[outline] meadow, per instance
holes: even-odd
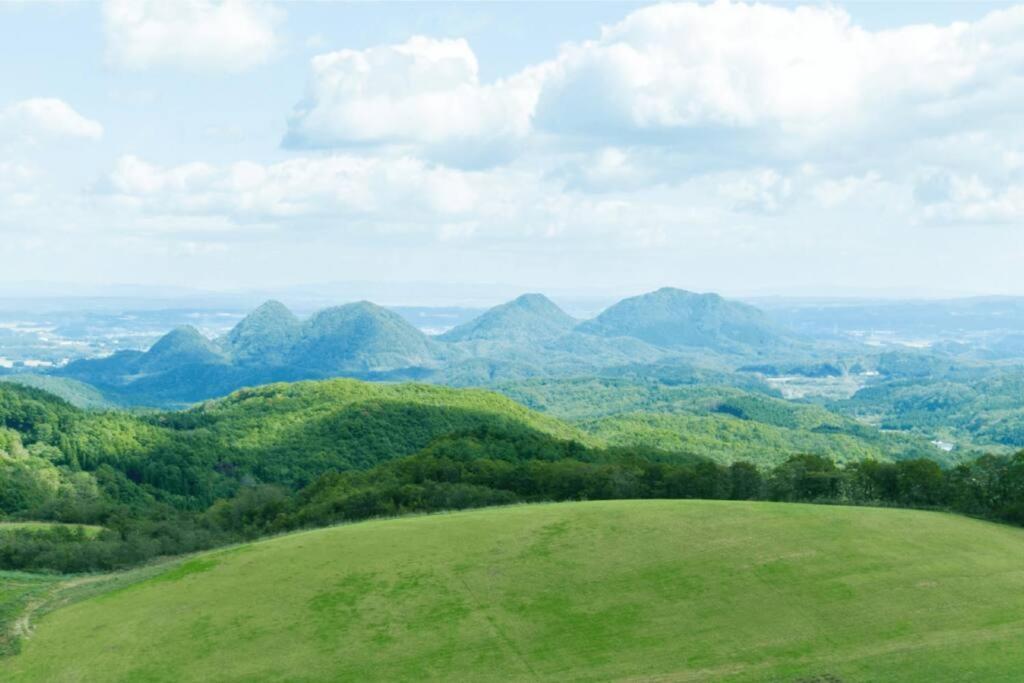
[[[103,582],[38,618],[19,655],[0,659],[0,678],[6,681],[509,680],[952,681],[957,680],[1017,681],[1024,664],[1024,530],[937,512],[776,503],[711,501],[604,501],[517,506],[366,522],[301,532],[193,556],[136,574],[138,580]]]

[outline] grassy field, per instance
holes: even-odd
[[[192,557],[142,579],[94,591],[41,617],[19,655],[0,659],[0,681],[608,680],[853,681],[1020,681],[1024,673],[1024,531],[940,513],[784,504],[687,501],[621,501],[525,506],[363,523],[296,534]]]
[[[3,657],[11,655],[18,651],[24,624],[21,618],[32,603],[43,598],[60,581],[59,577],[55,577],[16,572],[0,571],[0,663]]]

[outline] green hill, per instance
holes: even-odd
[[[398,314],[368,302],[357,302],[320,311],[303,325],[300,338],[291,353],[291,362],[295,365],[327,373],[350,372],[378,372],[410,367],[435,365],[438,359],[438,351],[430,340]]]
[[[498,390],[525,405],[571,423],[598,440],[612,446],[645,446],[671,452],[685,452],[725,463],[743,459],[763,465],[776,465],[793,455],[810,453],[825,456],[839,462],[854,462],[867,459],[886,461],[923,457],[951,464],[961,455],[941,451],[920,436],[880,430],[815,405],[797,403],[732,387],[700,385],[671,385],[650,381],[643,382],[611,379],[589,378],[585,379],[541,379],[498,385]]]
[[[231,469],[257,476],[260,480],[291,484],[303,483],[330,469],[365,469],[383,461],[413,454],[441,436],[484,428],[507,433],[540,433],[563,439],[588,440],[581,432],[555,419],[536,413],[500,395],[483,390],[455,389],[419,384],[386,384],[337,379],[317,382],[283,383],[242,390],[222,400],[212,401],[184,413],[169,413],[155,422],[175,430],[181,450],[188,449],[187,457],[194,460],[198,455],[211,465],[230,463]]]
[[[577,328],[580,332],[609,337],[625,336],[634,337],[651,344],[667,348],[700,347],[720,351],[763,350],[783,344],[785,339],[763,312],[752,306],[727,300],[716,294],[700,294],[672,288],[663,288],[654,292],[622,300],[591,320],[583,323]]]
[[[499,394],[481,390],[457,389],[418,384],[389,384],[340,379],[316,382],[278,383],[240,391],[224,399],[210,401],[187,411],[138,416],[120,412],[86,413],[41,390],[0,382],[0,452],[18,452],[19,458],[0,460],[0,513],[11,513],[65,497],[80,489],[95,499],[97,483],[111,486],[110,495],[122,499],[137,488],[180,505],[210,505],[216,498],[230,496],[243,482],[253,481],[299,487],[330,471],[370,468],[382,462],[414,454],[441,437],[483,430],[512,437],[539,435],[562,440],[591,441],[581,432],[552,417],[539,414]],[[120,483],[101,473],[110,467],[128,478]],[[82,488],[70,485],[76,478],[83,481]]]
[[[293,346],[298,339],[301,331],[301,322],[290,310],[278,301],[267,301],[244,318],[227,334],[224,343],[237,363],[252,364],[280,365],[284,363]]]
[[[227,360],[221,351],[195,328],[190,326],[184,326],[175,329],[163,336],[143,355],[139,359],[134,371],[145,373],[158,372],[186,365],[223,363]]]
[[[782,352],[799,359],[811,349],[799,349],[759,309],[716,296],[668,288],[619,302],[594,319],[580,324],[542,294],[525,294],[439,336],[430,338],[396,312],[365,301],[324,309],[301,322],[280,302],[268,301],[247,316],[226,335],[213,343],[191,327],[172,331],[146,352],[127,350],[102,358],[77,360],[48,372],[94,386],[105,398],[117,404],[176,409],[201,400],[223,396],[237,389],[273,382],[338,377],[391,381],[426,381],[457,386],[485,385],[534,377],[639,376],[671,380],[681,374],[730,371],[740,356],[753,363]]]
[[[1017,681],[1024,666],[1024,601],[1019,560],[1024,550],[1024,531],[946,514],[888,509],[696,501],[625,501],[526,506],[363,523],[290,535],[202,555],[158,569],[67,587],[36,612],[35,629],[16,656],[0,659],[0,679],[14,683],[49,681],[433,680],[886,681]]]
[[[116,407],[114,403],[107,399],[101,392],[91,385],[73,379],[46,375],[25,373],[5,376],[0,376],[0,381],[40,389],[63,399],[76,407],[84,409],[108,409]]]
[[[491,309],[480,316],[447,332],[438,338],[444,341],[455,342],[478,340],[487,340],[514,343],[533,343],[556,338],[569,332],[578,322],[563,311],[549,299],[541,294],[524,294],[514,300]]]

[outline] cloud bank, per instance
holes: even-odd
[[[107,59],[110,64],[129,70],[139,70],[155,67],[179,67],[195,71],[241,71],[267,62],[281,46],[275,30],[283,15],[283,11],[267,2],[240,0],[180,0],[104,0],[103,12]]]

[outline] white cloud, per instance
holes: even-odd
[[[4,161],[0,163],[0,206],[9,207],[20,207],[32,205],[38,198],[32,183],[37,175],[34,169],[24,164]]]
[[[159,66],[175,66],[195,70],[239,71],[267,62],[279,48],[279,41],[275,31],[283,13],[279,8],[259,0],[105,0],[103,9],[107,58],[110,63],[127,69],[136,70]]]
[[[642,8],[603,30],[596,40],[565,44],[551,60],[531,65],[507,79],[481,84],[476,56],[466,41],[415,37],[402,44],[333,52],[313,58],[306,98],[294,108],[284,146],[316,148],[399,147],[405,153],[465,168],[505,163],[521,154],[581,150],[594,165],[561,174],[580,189],[606,190],[605,178],[618,174],[627,182],[695,172],[827,160],[844,176],[864,173],[878,163],[869,159],[920,140],[953,134],[977,123],[1007,131],[1018,123],[1011,114],[1024,104],[1024,6],[995,12],[978,21],[938,26],[924,24],[878,31],[861,28],[840,8],[719,2],[664,4]],[[615,161],[615,151],[635,147],[661,148],[673,154],[631,154],[630,167]]]
[[[457,216],[469,214],[476,207],[477,195],[470,176],[448,169],[432,166],[408,157],[394,159],[337,155],[328,157],[298,158],[274,164],[262,164],[246,161],[220,166],[197,162],[167,167],[152,164],[133,156],[121,156],[110,176],[107,189],[119,203],[154,213],[221,214],[248,221],[272,218],[343,216],[371,216],[383,221],[396,218],[428,222],[439,216]]]
[[[785,177],[773,169],[761,169],[756,171],[733,175],[723,180],[718,187],[718,194],[730,202],[731,206],[736,210],[757,213],[774,213],[782,210],[794,193],[793,180]]]
[[[62,100],[53,98],[33,98],[16,102],[0,109],[0,136],[29,141],[34,141],[42,137],[78,137],[96,140],[102,137],[103,129],[101,124],[83,116]]]
[[[552,65],[543,86],[536,117],[537,125],[555,131],[603,135],[695,129],[763,129],[765,134],[827,139],[838,131],[855,131],[871,126],[949,119],[969,110],[993,109],[1004,96],[1020,98],[1019,88],[1002,90],[1024,64],[1020,38],[1024,28],[1024,7],[996,13],[975,24],[957,23],[944,27],[921,25],[874,32],[858,27],[842,9],[802,5],[794,8],[720,1],[712,4],[664,4],[638,10],[619,23],[604,29],[598,40],[566,46]]]
[[[359,50],[342,50],[317,56],[312,61],[307,98],[297,105],[289,123],[285,146],[319,148],[364,145],[414,145],[430,157],[465,166],[482,165],[509,155],[510,149],[529,132],[529,121],[537,93],[537,73],[529,69],[510,79],[486,86],[479,83],[477,59],[466,41],[413,37],[404,43]]]
[[[847,203],[857,196],[866,193],[877,195],[881,192],[881,177],[877,172],[869,171],[860,176],[848,176],[840,178],[827,178],[814,185],[811,191],[818,203],[825,208],[831,209]]]
[[[611,192],[637,189],[664,181],[659,166],[664,163],[661,159],[652,160],[649,155],[638,154],[636,150],[616,147],[603,147],[592,153],[583,155],[563,165],[552,174],[553,178],[562,180],[568,189],[590,192]]]
[[[915,188],[915,197],[920,204],[922,217],[927,221],[951,223],[975,223],[984,224],[1017,223],[1024,220],[1024,183],[1007,183],[998,187],[990,184],[976,174],[965,175],[945,170],[939,170],[923,176]]]

